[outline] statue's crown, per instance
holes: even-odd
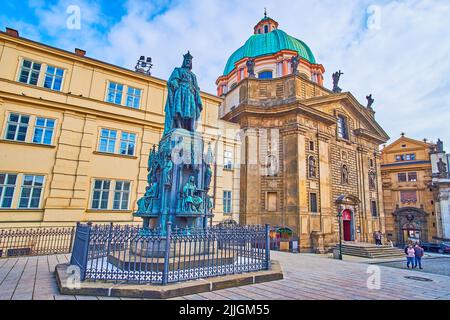
[[[184,59],[193,59],[193,57],[190,53],[190,51],[188,51],[188,53],[184,55],[183,54]]]

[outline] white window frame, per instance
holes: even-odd
[[[232,204],[233,203],[232,198],[232,191],[224,190],[223,193],[223,210],[224,214],[230,215],[233,211]]]
[[[39,84],[40,76],[42,69],[44,65],[43,63],[34,61],[34,60],[23,58],[21,61],[20,65],[18,78],[18,82],[29,85],[33,85],[38,86]],[[31,77],[31,75],[34,73],[32,72],[37,73],[37,77],[36,84],[34,84],[30,83]],[[26,82],[21,81],[23,71],[27,71],[28,73]],[[24,64],[26,62],[30,62],[32,66],[28,67],[25,67]],[[36,65],[40,65],[40,69],[38,70],[34,69],[35,64]]]
[[[11,141],[13,141],[26,142],[28,133],[28,129],[30,124],[31,116],[27,114],[25,114],[14,112],[12,112],[8,114],[6,129],[5,134],[5,139]],[[17,140],[19,131],[20,126],[21,127],[26,127],[27,131],[26,129],[24,140]],[[14,139],[10,139],[8,138],[9,126],[11,125],[15,125],[16,127],[14,134]],[[19,117],[17,122],[15,122],[11,121],[11,117],[12,115],[16,115]],[[28,118],[28,122],[25,124],[21,122],[23,116],[29,117]]]
[[[44,74],[44,81],[43,86],[44,88],[53,90],[59,92],[61,92],[63,88],[64,82],[65,70],[62,68],[47,64],[46,67]],[[57,78],[60,78],[61,80],[60,88],[55,90],[54,85],[55,87],[55,82]],[[46,83],[47,77],[51,77],[52,79],[51,83],[51,87],[45,87]],[[49,68],[54,68],[54,73],[49,73]],[[63,71],[61,76],[57,74],[59,70]]]
[[[101,128],[100,130],[98,143],[98,151],[104,153],[115,154],[116,148],[116,144],[119,133],[119,131],[115,129],[105,128]],[[101,150],[102,143],[102,139],[106,140],[106,150]],[[109,145],[110,147],[112,140],[113,142],[113,150],[109,152]],[[108,135],[107,136],[103,136],[103,131],[108,131]],[[115,133],[115,137],[113,139],[111,136],[112,131],[113,132]]]
[[[114,181],[110,179],[106,179],[98,178],[100,179],[95,179],[93,180],[92,189],[92,195],[90,204],[90,208],[93,210],[108,210],[110,204],[111,188],[112,184]],[[100,192],[100,195],[98,199],[98,206],[96,209],[94,206],[95,197],[95,193],[96,191]],[[106,202],[106,208],[102,208],[102,203],[105,198],[105,194],[107,191]],[[101,187],[96,189],[96,185],[95,187],[97,181],[101,181]],[[109,182],[109,185],[107,189],[105,187],[105,182]]]
[[[13,207],[14,197],[15,195],[18,178],[19,175],[15,173],[6,173],[2,172],[0,174],[5,175],[4,183],[2,185],[1,183],[0,200],[0,208],[3,209],[9,209]],[[12,187],[13,189],[13,194],[12,192],[11,202],[10,206],[7,207],[3,205],[4,200],[5,198],[6,188],[10,188]],[[15,180],[14,185],[8,183],[9,176],[15,176]]]
[[[223,166],[225,170],[233,170],[234,161],[233,156],[233,151],[227,150],[225,150],[224,153],[224,162]]]
[[[122,105],[123,97],[124,97],[125,85],[112,81],[108,81],[107,86],[106,98],[105,101],[116,105]],[[114,93],[113,94],[113,98],[111,102],[109,98],[110,96],[110,92]],[[119,94],[120,92],[120,100],[118,104],[116,101]],[[111,85],[114,85],[114,87],[112,90]],[[117,89],[120,87],[118,86],[121,86],[121,90]]]
[[[126,181],[118,180],[114,183],[113,204],[112,209],[115,211],[125,211],[129,210],[130,203],[131,187],[131,181]],[[125,194],[129,195],[128,196],[125,209],[122,205],[123,205],[124,198],[124,194]],[[118,194],[120,194],[118,202],[119,204],[119,208],[115,208],[116,202],[116,194],[120,193]],[[116,189],[119,183],[122,183],[122,186],[120,190]],[[128,184],[128,190],[125,190],[125,185]]]
[[[36,144],[51,145],[53,144],[54,135],[56,124],[56,120],[54,119],[41,117],[37,116],[35,119],[35,126],[34,126],[32,142]],[[40,141],[36,142],[35,139],[36,135],[36,131],[37,129],[41,129],[42,131],[42,135]],[[44,141],[46,132],[48,132],[51,131],[51,136],[50,143],[45,143]],[[41,119],[45,120],[44,121],[44,125],[38,125],[38,120],[40,120]],[[53,127],[48,126],[48,121],[53,121]]]
[[[138,134],[129,132],[123,131],[122,131],[120,135],[120,140],[119,153],[120,155],[131,156],[135,156],[136,152],[136,141],[137,135]],[[133,145],[133,153],[129,155],[130,146]],[[124,138],[124,135],[128,135],[127,139]],[[134,136],[134,140],[130,139],[131,136]],[[123,144],[127,144],[125,148],[123,148]],[[125,154],[121,152],[125,150]]]
[[[45,183],[45,176],[41,175],[23,174],[22,178],[21,191],[17,206],[20,209],[41,209],[42,199]],[[39,202],[37,207],[30,207],[33,197],[34,199],[33,194],[35,190],[36,189],[40,189],[39,198]],[[21,206],[22,199],[23,195],[23,193],[25,189],[30,189],[30,193],[29,196],[27,200],[27,206]],[[32,177],[32,184],[30,185],[25,185],[26,177]],[[42,185],[40,186],[36,186],[36,178],[39,178],[37,177],[42,178]]]
[[[138,109],[140,108],[141,101],[142,95],[143,90],[138,88],[133,88],[135,87],[128,86],[127,89],[126,102],[126,106],[131,108]],[[129,103],[130,101],[131,99],[131,103]],[[137,100],[137,105],[136,103]]]

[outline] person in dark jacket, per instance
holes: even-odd
[[[414,248],[415,254],[415,261],[414,268],[418,268],[416,267],[419,266],[419,269],[423,269],[422,268],[421,260],[424,254],[424,249],[419,245],[421,244],[417,243],[416,244]]]

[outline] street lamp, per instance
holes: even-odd
[[[338,214],[337,214],[339,226],[339,260],[342,260],[342,212],[343,212],[342,208],[338,208]]]
[[[150,75],[151,75],[151,72],[150,71],[153,66],[152,62],[152,58],[150,57],[141,56],[139,60],[137,62],[135,69],[136,72],[145,74]]]

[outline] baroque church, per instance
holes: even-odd
[[[373,98],[368,96],[368,105],[363,105],[349,92],[343,92],[338,85],[341,72],[333,73],[334,89],[324,87],[325,67],[317,61],[308,45],[281,30],[277,21],[265,15],[254,28],[254,34],[237,50],[230,56],[223,73],[216,81],[218,93],[224,100],[219,110],[220,119],[239,124],[242,131],[241,139],[242,147],[240,178],[240,224],[267,224],[277,226],[288,234],[299,238],[301,251],[323,252],[334,246],[339,240],[339,221],[342,221],[342,237],[344,241],[374,242],[374,232],[381,231],[385,236],[385,219],[383,205],[379,147],[390,138],[377,122],[372,108]]]

